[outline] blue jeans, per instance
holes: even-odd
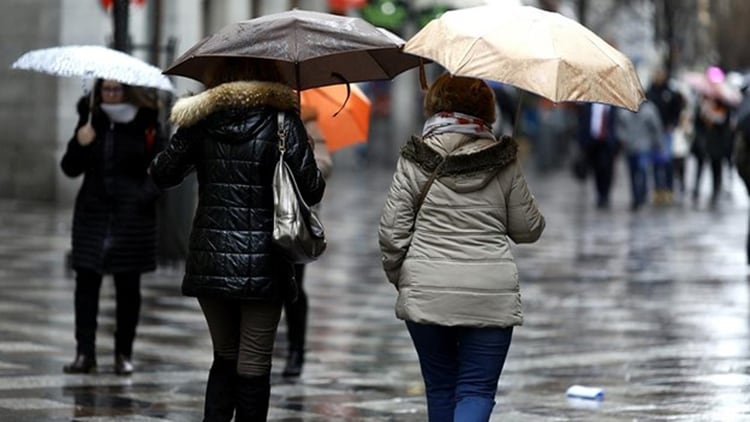
[[[648,186],[647,177],[649,161],[649,153],[629,153],[627,157],[628,165],[630,174],[631,188],[632,208],[635,209],[639,208],[646,203],[648,194]]]
[[[513,328],[492,327],[488,328],[464,327],[451,327],[413,323],[407,321],[406,324],[418,354],[423,378],[425,382],[429,422],[488,422],[494,405],[498,381],[510,346]]]

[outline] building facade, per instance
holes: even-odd
[[[71,136],[77,119],[75,104],[84,93],[82,79],[59,77],[35,72],[11,69],[12,62],[29,50],[65,45],[110,45],[113,37],[112,12],[105,9],[101,0],[4,0],[4,11],[0,16],[1,57],[0,76],[3,88],[0,93],[0,148],[0,196],[28,200],[54,201],[66,205],[71,204],[81,180],[64,177],[59,167],[59,161]],[[295,1],[229,0],[147,0],[141,4],[132,4],[129,9],[129,30],[133,55],[148,61],[149,45],[155,30],[153,17],[159,4],[159,42],[162,47],[172,43],[177,56],[208,34],[231,22],[251,18],[254,11],[263,14],[285,11],[293,6],[314,10],[326,10],[326,0]],[[201,85],[178,76],[174,80],[177,96],[201,89]],[[172,58],[163,50],[157,65],[164,68]]]

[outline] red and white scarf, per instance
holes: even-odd
[[[427,119],[424,124],[422,135],[423,138],[433,135],[444,133],[459,133],[473,135],[479,138],[487,138],[494,139],[492,128],[489,123],[477,117],[457,112],[438,112]]]

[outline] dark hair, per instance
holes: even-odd
[[[448,73],[442,73],[429,88],[424,98],[424,111],[429,116],[445,111],[450,112],[458,112],[480,118],[491,125],[495,120],[495,97],[493,91],[483,80],[469,77],[453,76]]]
[[[139,87],[134,86],[115,81],[121,85],[123,89],[123,102],[131,103],[137,107],[143,107],[155,109],[157,108],[158,98],[155,89]],[[102,88],[104,80],[102,79],[96,79],[94,86],[94,103],[95,109],[98,109],[102,101]]]
[[[202,81],[206,88],[212,88],[221,84],[236,81],[252,81],[250,80],[273,82],[283,82],[283,77],[275,62],[270,60],[251,60],[240,58],[228,57],[219,61],[203,75]]]

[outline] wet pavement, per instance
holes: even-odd
[[[604,211],[594,209],[591,185],[577,185],[566,172],[544,176],[529,174],[530,184],[547,218],[547,229],[539,243],[516,248],[525,307],[525,325],[516,330],[508,361],[500,381],[493,421],[750,421],[750,302],[744,247],[748,221],[747,195],[736,176],[717,209],[684,201],[669,207],[651,207],[631,213],[625,175],[620,167],[612,208]],[[201,421],[204,386],[212,355],[206,327],[195,300],[179,295],[180,267],[163,267],[143,279],[144,302],[135,351],[136,373],[127,378],[112,373],[113,288],[109,277],[103,286],[98,345],[99,373],[94,375],[63,375],[61,367],[73,357],[73,278],[64,265],[69,242],[70,210],[2,199],[0,211],[0,421]],[[329,183],[323,213],[331,243],[323,258],[308,267],[307,287],[311,305],[308,362],[299,381],[284,380],[280,375],[286,343],[282,323],[274,359],[270,421],[426,421],[421,379],[415,353],[402,322],[393,317],[394,292],[379,267],[376,233],[379,214],[391,174],[382,170],[338,170]],[[602,387],[606,397],[601,401],[566,399],[565,390],[572,384]]]

